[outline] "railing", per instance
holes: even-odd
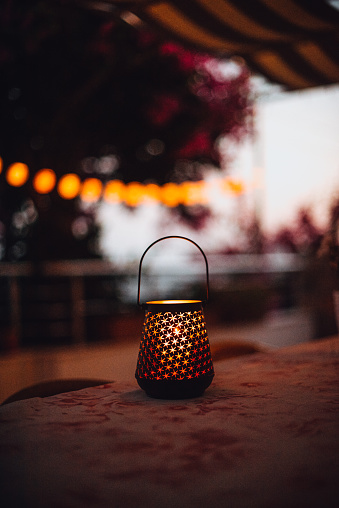
[[[19,347],[38,340],[42,344],[47,344],[52,340],[70,343],[83,343],[95,337],[102,338],[105,325],[110,326],[114,318],[124,309],[133,307],[136,303],[137,281],[137,264],[131,269],[119,269],[109,261],[99,260],[76,260],[47,262],[37,266],[27,262],[17,263],[0,262],[0,348]],[[251,255],[229,256],[212,256],[209,259],[212,292],[227,287],[230,278],[236,276],[270,274],[274,284],[274,276],[303,271],[303,264],[298,257],[265,256]],[[194,261],[186,264],[185,278],[182,273],[175,275],[172,269],[158,271],[146,266],[146,278],[153,289],[168,287],[170,291],[185,279],[189,288],[196,282],[196,274],[200,272],[200,267],[195,267]]]
[[[117,276],[111,263],[100,260],[54,261],[42,264],[37,267],[29,263],[0,263],[0,342],[11,341],[12,345],[19,346],[33,338],[45,336],[45,343],[50,338],[70,341],[74,343],[86,342],[87,338],[86,320],[90,317],[110,316],[117,311],[118,305],[117,286],[116,282]]]

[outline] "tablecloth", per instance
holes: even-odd
[[[338,411],[339,337],[333,337],[327,340],[216,362],[214,381],[201,398],[183,400],[161,400],[148,398],[132,378],[130,383],[114,383],[40,399],[36,398],[12,403],[0,408],[1,499],[7,502],[2,506],[64,508],[91,507],[206,508],[210,507],[259,508],[337,508],[339,504],[339,422]]]

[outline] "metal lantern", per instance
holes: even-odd
[[[193,241],[183,236],[166,236],[155,241],[146,249],[141,258],[139,266],[138,291],[138,304],[145,309],[145,317],[135,376],[140,387],[151,397],[169,399],[180,399],[200,396],[211,383],[214,376],[214,372],[207,332],[203,312],[203,304],[207,302],[209,285],[208,265],[206,256],[200,247]],[[140,304],[140,287],[142,263],[146,254],[151,247],[162,240],[171,238],[178,238],[186,240],[194,244],[200,251],[204,257],[206,268],[206,300],[155,300]]]

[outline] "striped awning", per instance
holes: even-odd
[[[272,82],[281,84],[292,90],[339,83],[339,11],[330,1],[320,0],[99,0],[87,3],[104,5],[118,11],[123,16],[130,12],[167,37],[178,40],[185,45],[219,56],[242,57],[250,68],[256,73],[262,74]]]

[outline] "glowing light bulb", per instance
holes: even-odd
[[[178,184],[172,183],[168,183],[164,185],[163,186],[161,190],[161,199],[162,203],[169,207],[175,207],[179,205],[180,204],[181,196],[180,188]]]
[[[56,176],[53,170],[45,168],[37,172],[33,180],[33,186],[36,191],[41,194],[46,194],[52,191],[55,186],[56,182]]]
[[[206,190],[206,185],[202,180],[197,182],[185,182],[181,184],[182,196],[182,201],[184,205],[189,206],[193,206],[199,204],[205,204],[208,202],[208,198]]]
[[[15,187],[19,187],[25,184],[28,179],[29,175],[29,170],[27,165],[23,163],[17,162],[10,165],[7,170],[6,176],[7,182],[11,185]]]
[[[65,199],[72,199],[76,197],[79,193],[81,184],[79,176],[75,174],[70,173],[63,176],[59,181],[57,189],[60,196]]]
[[[137,182],[132,182],[127,185],[126,186],[126,190],[124,199],[127,205],[133,207],[137,206],[143,201],[144,197],[144,186],[141,184]]]
[[[245,190],[243,182],[239,180],[237,180],[230,178],[226,178],[222,184],[222,188],[225,192],[229,192],[233,194],[238,195],[242,194]]]
[[[158,202],[160,199],[161,192],[160,188],[157,184],[149,183],[144,186],[144,192],[145,200],[149,202]]]
[[[118,180],[112,180],[108,182],[107,181],[104,192],[104,200],[110,203],[119,203],[124,200],[125,189],[125,185],[122,181]]]
[[[88,178],[83,182],[80,194],[81,199],[86,202],[95,202],[100,198],[102,191],[103,186],[101,181],[99,179],[95,178]]]

